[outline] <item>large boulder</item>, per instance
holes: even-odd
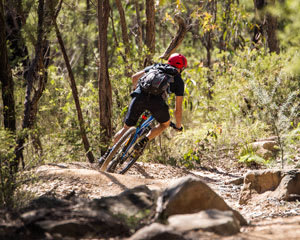
[[[189,176],[180,179],[171,186],[165,189],[161,195],[158,199],[157,206],[157,211],[156,218],[162,220],[176,214],[187,214],[196,213],[204,210],[215,209],[223,211],[232,211],[241,224],[239,225],[246,225],[247,222],[240,213],[234,210],[227,205],[227,203],[204,182],[195,177]]]
[[[258,170],[256,171],[252,171],[247,173],[244,178],[244,184],[241,191],[239,202],[241,204],[247,204],[247,202],[251,200],[255,200],[269,197],[278,199],[279,200],[284,200],[288,201],[296,199],[300,199],[300,170]]]
[[[21,214],[13,221],[0,221],[0,239],[45,239],[50,237],[52,239],[63,239],[68,238],[72,239],[95,238],[100,238],[127,237],[147,222],[149,218],[155,214],[155,210],[157,195],[145,186],[142,186],[127,190],[117,196],[91,200],[85,199],[81,199],[74,197],[68,200],[64,199],[58,199],[52,196],[43,196],[35,200],[27,207],[21,210]]]
[[[127,236],[130,234],[130,230],[129,226],[116,216],[103,209],[96,210],[91,208],[88,202],[82,202],[72,203],[68,206],[53,208],[42,208],[23,213],[20,218],[24,224],[24,226],[16,232],[18,233],[22,233],[24,239],[26,237],[30,238],[38,233],[41,239],[48,235],[55,237],[67,237],[80,238],[102,236],[108,237],[119,236]],[[26,229],[25,231],[21,229]]]
[[[151,191],[147,186],[143,185],[127,190],[116,196],[110,197],[106,197],[99,199],[94,199],[89,205],[94,209],[104,209],[108,211],[115,216],[117,216],[124,221],[129,223],[131,228],[138,228],[142,220],[152,217],[154,215],[156,206],[156,201],[158,197],[158,193],[155,191]]]

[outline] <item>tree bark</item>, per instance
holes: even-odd
[[[137,27],[136,36],[136,40],[138,47],[141,53],[143,42],[143,36],[142,25],[140,17],[140,11],[139,4],[139,0],[135,0],[134,4],[135,4],[136,15]]]
[[[6,31],[4,13],[4,8],[1,0],[0,2],[0,63],[1,61],[0,68],[0,79],[2,86],[3,113],[4,121],[4,127],[14,133],[15,133],[16,129],[15,103],[14,96],[14,85],[11,71],[10,66],[8,60],[8,56],[6,42]]]
[[[278,25],[277,22],[277,17],[272,16],[272,14],[268,13],[265,17],[265,24],[267,40],[269,49],[270,49],[270,52],[275,52],[278,54],[280,53],[279,42],[278,38],[276,33]]]
[[[272,15],[271,13],[267,12],[266,11],[266,6],[274,4],[274,0],[269,1],[263,0],[254,0],[255,16],[256,14],[255,23],[254,34],[252,40],[254,44],[257,44],[264,37],[266,38],[267,44],[270,51],[270,52],[274,52],[278,53],[280,52],[279,43],[276,32],[277,28],[277,18]]]
[[[112,118],[112,90],[108,72],[108,54],[107,50],[108,46],[107,41],[108,25],[109,15],[110,9],[109,0],[98,0],[98,19],[99,39],[98,43],[100,60],[99,61],[98,83],[99,91],[99,102],[100,114],[101,144],[101,151],[102,155],[105,152],[112,135],[111,116]]]
[[[83,116],[82,112],[78,95],[78,92],[73,72],[71,66],[63,41],[62,37],[56,22],[56,19],[54,19],[54,24],[57,38],[62,51],[66,66],[68,71],[71,89],[72,89],[72,93],[74,100],[77,112],[78,122],[79,120],[80,131],[83,143],[86,153],[89,162],[92,163],[95,161],[94,156],[90,148],[90,145],[87,137],[86,132]]]
[[[83,77],[85,84],[88,80],[88,72],[87,68],[89,64],[88,53],[88,36],[87,32],[84,33],[83,48]],[[84,18],[83,24],[87,27],[89,26],[89,22],[90,14],[89,16],[90,8],[90,0],[86,0],[86,12]]]
[[[6,13],[5,15],[6,23],[7,39],[10,43],[10,50],[12,53],[9,59],[11,66],[12,67],[16,66],[21,62],[24,68],[25,73],[29,65],[28,51],[21,33],[23,25],[25,24],[27,16],[23,11],[22,4],[22,0],[11,0],[6,2],[6,7],[5,5]]]
[[[40,71],[44,71],[41,65],[43,57],[42,50],[43,52],[44,36],[44,0],[39,0],[38,9],[38,20],[37,35],[37,39],[35,49],[35,57],[31,63],[27,73],[25,77],[27,84],[26,89],[26,93],[24,107],[24,113],[22,123],[22,129],[26,130],[30,129],[33,125],[35,121],[35,116],[36,116],[35,112],[37,108],[38,99],[39,99],[42,93],[38,92],[38,95],[35,94],[33,97],[32,93],[35,79],[37,79]],[[17,173],[20,160],[22,160],[23,169],[25,166],[23,159],[23,150],[25,141],[28,137],[28,134],[25,130],[25,134],[21,136],[17,139],[16,156],[15,161],[12,166],[15,172]],[[31,100],[35,99],[35,101]]]
[[[155,1],[153,0],[146,0],[146,39],[145,43],[149,50],[149,54],[147,56],[145,60],[144,65],[148,65],[152,63],[152,59],[155,52]]]
[[[167,49],[166,50],[160,58],[163,59],[167,60],[169,57],[177,48],[182,42],[188,29],[188,27],[184,18],[178,14],[176,14],[174,18],[179,27],[177,32],[175,36],[170,43]]]
[[[122,36],[123,42],[125,46],[125,51],[126,57],[129,54],[130,50],[129,39],[127,29],[127,24],[124,11],[122,4],[120,0],[116,0],[116,4],[119,12],[120,18],[121,28],[122,32]]]

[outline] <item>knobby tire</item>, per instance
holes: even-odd
[[[115,145],[113,149],[109,154],[105,160],[103,164],[100,169],[102,171],[108,171],[108,166],[111,161],[120,150],[122,151],[124,143],[135,133],[136,129],[136,127],[132,127],[128,129]]]
[[[134,164],[142,154],[144,150],[145,149],[142,149],[141,154],[140,154],[136,156],[132,155],[136,151],[131,151],[129,155],[124,159],[123,160],[122,166],[123,164],[124,166],[125,167],[121,167],[120,166],[121,170],[117,172],[120,174],[125,174]],[[144,132],[143,133],[140,137],[141,138],[147,134],[151,129],[151,128],[146,131]],[[120,164],[119,162],[118,164]]]
[[[117,173],[121,174],[125,174],[132,166],[137,160],[140,156],[135,156],[137,157],[133,157],[129,162],[122,170]],[[128,156],[131,157],[133,156]]]

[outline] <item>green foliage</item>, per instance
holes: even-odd
[[[165,151],[151,151],[153,159],[157,159],[153,155],[164,153],[164,159],[160,162],[174,162],[178,165],[189,167],[217,162],[219,157],[208,157],[221,149],[228,149],[228,155],[231,151],[235,155],[240,151],[238,146],[242,146],[244,142],[252,142],[258,139],[273,135],[279,136],[282,144],[278,144],[287,155],[291,141],[287,142],[287,136],[291,129],[290,122],[299,122],[299,103],[298,94],[299,83],[296,76],[286,70],[292,58],[288,55],[275,55],[262,51],[252,50],[248,47],[242,51],[236,51],[234,55],[224,51],[217,55],[220,60],[215,62],[212,71],[200,65],[196,65],[185,71],[183,76],[186,80],[186,88],[184,105],[185,109],[184,116],[185,132],[174,136],[160,147]],[[255,162],[263,164],[268,163],[254,153],[247,152],[239,160],[245,162]],[[209,73],[216,82],[212,88],[214,98],[208,99],[207,94],[208,84],[206,79]],[[293,146],[300,142],[297,138],[293,141]],[[174,99],[170,99],[171,106]]]
[[[184,166],[188,168],[190,168],[194,167],[194,163],[201,164],[200,159],[196,151],[192,149],[188,150],[183,156],[183,161],[184,159],[183,166]]]
[[[290,123],[295,121],[298,116],[299,118],[300,102],[297,96],[299,95],[299,91],[296,87],[291,81],[286,81],[293,77],[282,70],[270,77],[274,77],[273,82],[269,82],[264,86],[255,79],[251,79],[251,89],[253,92],[253,97],[257,102],[257,106],[260,110],[259,118],[263,121],[267,122],[271,129],[273,133],[277,136],[277,141],[281,152],[281,156],[282,168],[284,165],[284,153],[286,146],[286,136],[290,129]]]
[[[14,140],[14,136],[5,130],[4,129],[0,129],[0,208],[7,207],[12,207],[13,205],[13,200],[14,192],[16,188],[16,177],[13,172],[11,168],[12,164],[14,160],[15,156],[14,152],[16,144]]]
[[[247,165],[247,166],[251,166],[253,164],[263,165],[267,165],[269,162],[270,161],[266,160],[262,157],[258,155],[254,149],[246,145],[242,150],[239,157],[239,163],[243,163]]]
[[[178,29],[173,13],[180,13],[187,21],[190,28],[183,42],[176,51],[183,53],[188,57],[188,67],[182,75],[185,81],[184,116],[183,123],[186,130],[182,133],[174,133],[171,129],[153,145],[142,159],[189,167],[215,163],[219,157],[221,149],[231,149],[230,153],[239,151],[239,146],[270,135],[278,135],[281,142],[282,158],[292,156],[300,141],[298,136],[299,110],[298,92],[300,87],[299,74],[299,46],[298,35],[300,23],[298,11],[299,3],[295,0],[285,0],[285,4],[270,10],[279,17],[280,29],[278,33],[281,41],[282,50],[280,54],[269,54],[267,50],[260,46],[253,48],[251,41],[254,12],[253,2],[244,0],[238,1],[180,1],[161,0],[156,3],[156,52],[153,57],[156,62],[162,61],[159,57],[166,49]],[[25,146],[24,156],[26,164],[31,162],[35,165],[41,162],[86,160],[79,129],[76,111],[63,58],[54,33],[50,32],[49,37],[51,44],[51,64],[48,69],[48,82],[38,107],[38,120],[33,130],[29,132],[30,137]],[[57,20],[74,72],[90,145],[96,157],[100,155],[100,139],[98,89],[97,83],[99,58],[98,53],[98,32],[96,7],[92,4],[88,9],[85,1],[79,0],[73,1],[65,0]],[[114,133],[121,127],[130,101],[131,83],[130,75],[144,68],[143,61],[149,52],[144,44],[139,48],[138,43],[136,8],[132,1],[122,2],[127,22],[131,52],[126,55],[121,33],[119,14],[113,2],[108,35],[109,72],[112,88],[113,110],[112,123]],[[28,16],[22,34],[31,57],[34,52],[37,22],[37,1],[27,0],[23,2],[24,11]],[[23,68],[20,63],[12,70],[15,84],[16,111],[19,130],[24,110],[25,85],[22,74]],[[138,4],[144,39],[146,22],[144,1]],[[37,154],[32,144],[34,135],[38,135],[43,147],[42,154]],[[211,36],[211,66],[207,66],[207,38]],[[243,161],[262,162],[250,153],[245,153]],[[174,96],[168,99],[171,114],[173,114]],[[213,2],[218,3],[213,7]]]

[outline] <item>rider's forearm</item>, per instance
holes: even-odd
[[[138,72],[133,75],[132,75],[131,79],[132,77],[132,85],[133,89],[135,89],[137,85],[139,78],[146,72],[142,71],[139,71],[141,72]]]
[[[176,126],[177,128],[181,128],[182,124],[182,108],[177,108],[179,109],[175,109],[174,115],[176,120]]]
[[[175,101],[175,111],[174,115],[176,120],[176,126],[177,128],[181,128],[182,126],[181,127],[182,121],[182,110],[183,96],[176,96]]]

